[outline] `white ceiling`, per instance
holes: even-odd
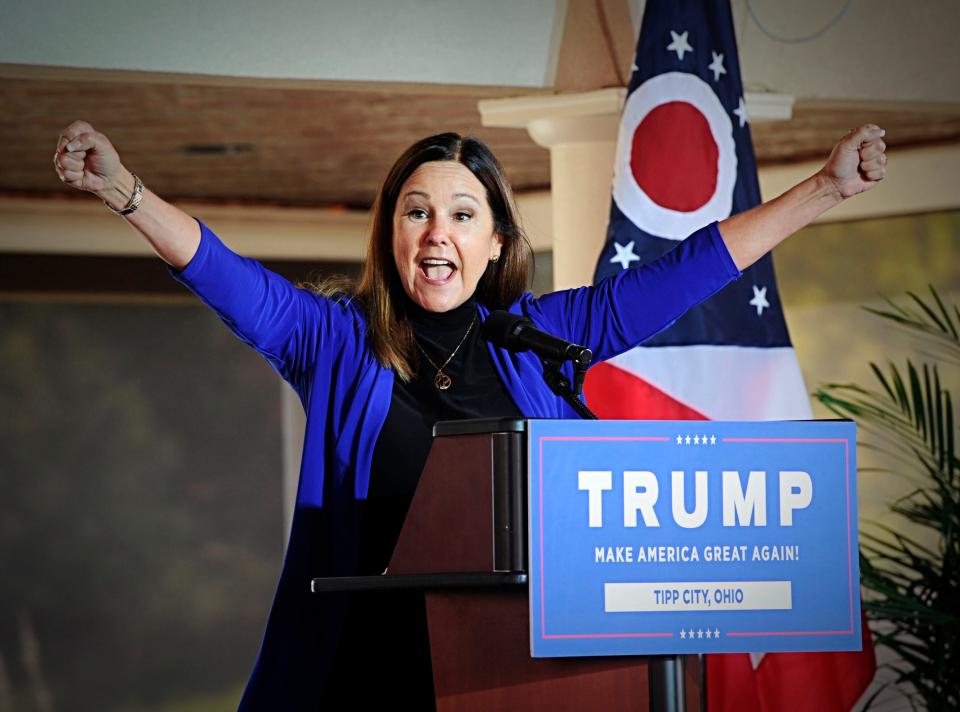
[[[547,75],[564,17],[555,0],[284,0],[275,4],[256,0],[97,0],[80,4],[71,0],[6,0],[0,29],[0,63],[27,64],[268,78],[434,83],[541,87],[553,80]]]
[[[274,4],[253,0],[97,0],[80,4],[70,0],[7,0],[0,26],[0,63],[150,71],[269,78],[428,83],[538,88],[551,87],[567,0],[288,0]],[[748,90],[777,92],[803,99],[960,103],[960,1],[949,0],[731,0],[744,80]],[[644,0],[627,0],[635,25],[642,15]],[[824,32],[807,42],[789,43],[770,37],[799,38]]]
[[[960,103],[960,42],[956,39],[960,24],[960,3],[956,0],[784,0],[748,0],[759,23],[748,14],[747,0],[732,0],[744,84],[748,90],[770,90],[804,99],[926,103],[934,102]],[[767,33],[788,38],[804,37],[827,27],[839,16],[838,22],[821,36],[806,42],[792,44],[770,38]]]

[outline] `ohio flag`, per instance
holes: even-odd
[[[761,202],[728,2],[652,0],[648,1],[620,126],[614,172],[613,198],[606,244],[597,266],[596,280],[658,257],[700,227],[748,209]],[[593,368],[586,386],[591,405],[602,417],[665,419],[799,419],[811,417],[809,402],[781,309],[771,257],[767,256],[747,270],[742,278],[686,314],[675,325],[634,350]]]
[[[760,194],[728,0],[647,0],[635,61],[619,129],[607,242],[597,264],[596,281],[660,256],[700,227],[758,205]],[[686,314],[670,328],[630,352],[591,368],[584,389],[592,409],[604,418],[763,420],[811,418],[809,402],[781,309],[770,255],[746,270],[743,277]],[[738,655],[708,655],[707,689],[710,712],[786,710],[848,711],[873,677],[875,663],[865,625],[865,653]]]

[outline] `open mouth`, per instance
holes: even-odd
[[[453,275],[456,270],[456,266],[448,260],[436,258],[426,258],[420,262],[419,266],[421,271],[428,281],[436,283],[443,283],[449,280]]]

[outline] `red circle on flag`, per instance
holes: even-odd
[[[714,194],[717,186],[719,150],[707,119],[693,104],[681,101],[671,101],[654,107],[636,127],[632,139],[630,166],[634,179],[651,200],[661,207],[682,212],[691,212],[704,206]]]
[[[737,177],[737,158],[732,123],[726,109],[710,85],[698,76],[681,72],[668,72],[651,77],[626,97],[618,138],[614,168],[613,198],[617,207],[635,225],[649,234],[667,239],[681,240],[708,223],[730,216]],[[636,167],[646,163],[647,155],[655,157],[648,172],[638,171]],[[688,153],[697,142],[701,146],[699,154]],[[655,119],[647,120],[649,114],[660,114]],[[694,193],[686,192],[693,185]]]

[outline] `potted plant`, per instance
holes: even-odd
[[[885,370],[870,364],[877,383],[872,389],[850,384],[826,384],[814,396],[837,416],[854,419],[863,433],[873,436],[874,446],[884,451],[889,465],[877,471],[893,473],[910,479],[912,491],[888,505],[892,514],[884,523],[872,522],[862,528],[860,561],[865,611],[870,619],[876,645],[894,652],[894,660],[883,665],[892,672],[891,679],[870,698],[867,707],[890,684],[907,697],[914,708],[922,706],[929,710],[960,710],[960,462],[957,449],[958,433],[950,390],[941,384],[940,372],[960,367],[960,310],[955,304],[949,310],[931,286],[931,297],[925,299],[909,292],[906,307],[887,299],[887,309],[866,309],[872,313],[910,331],[925,347],[920,364],[908,359],[902,367],[890,362]]]

